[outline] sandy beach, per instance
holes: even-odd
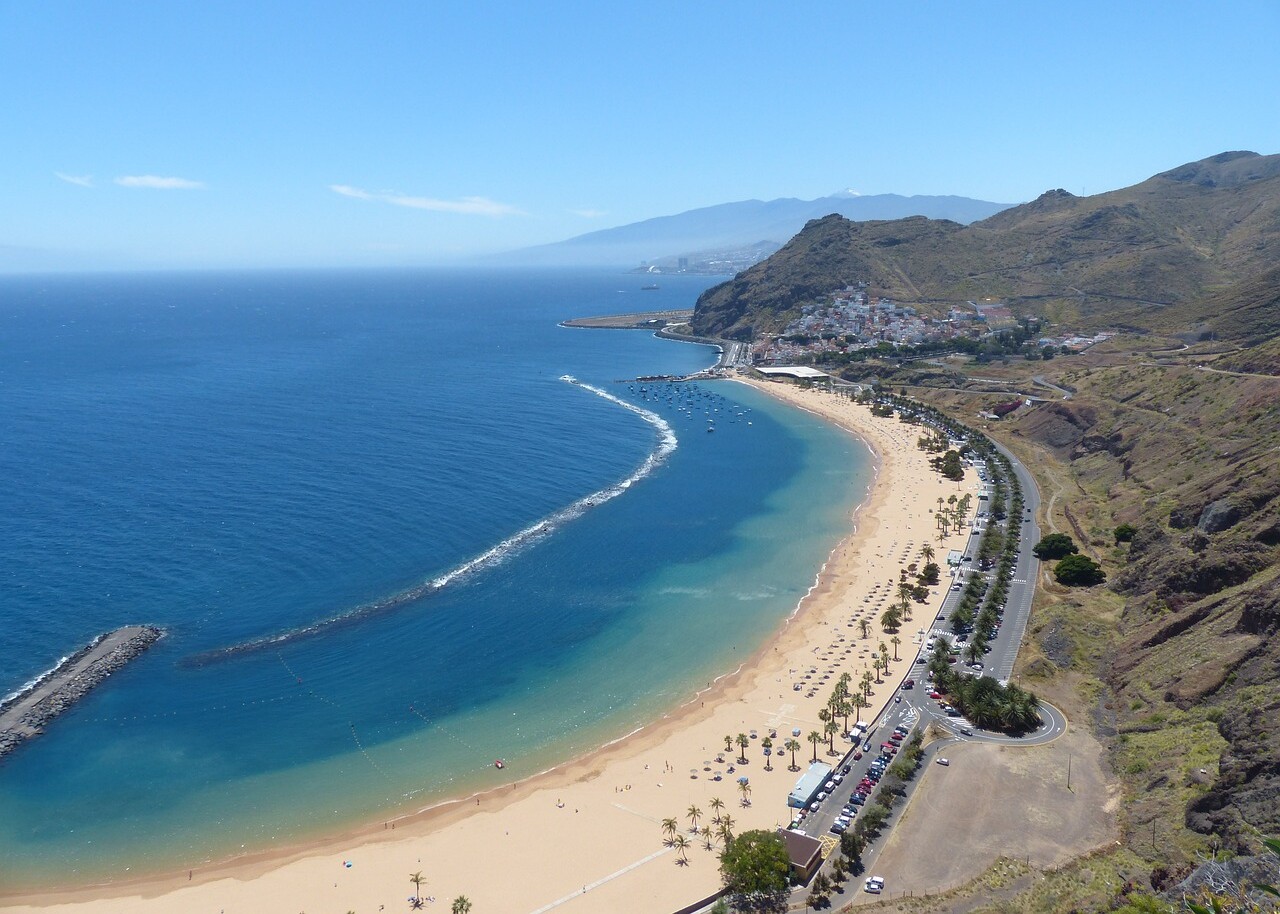
[[[932,513],[939,499],[977,490],[971,478],[959,484],[942,479],[915,445],[919,428],[871,416],[867,408],[825,392],[766,382],[759,389],[834,422],[862,438],[876,455],[877,475],[870,497],[852,519],[850,536],[834,550],[821,579],[794,615],[739,670],[723,677],[681,707],[630,737],[537,777],[283,854],[238,860],[212,869],[176,873],[133,883],[0,900],[3,911],[183,912],[367,912],[406,910],[414,889],[408,878],[420,870],[425,909],[447,911],[456,895],[467,895],[477,912],[670,912],[719,889],[718,841],[691,834],[690,806],[702,810],[698,825],[712,825],[714,799],[721,800],[735,832],[786,825],[791,818],[784,799],[798,777],[781,745],[799,728],[797,763],[804,767],[815,751],[804,736],[823,727],[818,715],[842,671],[859,680],[882,641],[895,651],[878,618],[895,599],[899,570],[920,559],[921,547],[931,544],[939,562],[964,539],[957,533],[940,542]],[[898,634],[897,659],[871,696],[873,716],[892,699],[944,597],[946,577]],[[689,840],[686,866],[663,840],[662,821],[674,817]],[[725,736],[753,734],[741,765],[737,747],[725,752]],[[776,730],[769,771],[760,741]],[[857,623],[864,618],[873,623],[869,638],[862,638]],[[750,794],[740,792],[737,778],[747,776]],[[825,742],[816,749],[827,761]]]

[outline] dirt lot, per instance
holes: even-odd
[[[960,744],[944,750],[951,766],[930,765],[890,840],[873,865],[874,872],[886,879],[888,897],[910,892],[917,895],[945,891],[978,876],[999,857],[1018,858],[1037,868],[1062,864],[1114,839],[1118,792],[1110,786],[1100,762],[1103,750],[1090,734],[1074,727],[1063,737],[1045,747],[1025,748],[973,743]],[[859,893],[857,901],[869,903],[879,899]],[[1066,785],[1070,759],[1070,790]]]

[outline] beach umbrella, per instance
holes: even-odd
[[[741,784],[745,784],[749,782],[749,778],[745,776],[741,776],[736,780]]]

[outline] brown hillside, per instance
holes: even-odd
[[[1124,326],[1147,329],[1167,323],[1162,314],[1174,305],[1180,328],[1203,319],[1200,303],[1217,291],[1255,278],[1274,267],[1280,251],[1280,157],[1237,151],[1181,166],[1134,186],[1089,197],[1077,197],[1059,189],[970,226],[922,219],[853,223],[835,215],[811,222],[777,254],[700,296],[693,321],[697,333],[742,336],[778,325],[798,306],[853,281],[867,280],[875,291],[901,301],[941,305],[988,297],[1005,298],[1019,311],[1041,314],[1071,327]]]

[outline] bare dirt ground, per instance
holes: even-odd
[[[1030,748],[973,743],[958,744],[944,750],[951,766],[930,765],[891,838],[872,868],[886,880],[888,896],[932,894],[952,889],[984,872],[1000,857],[1020,859],[1034,868],[1060,865],[1114,839],[1118,796],[1101,764],[1103,749],[1085,729],[1073,725],[1066,735],[1049,745]],[[869,903],[879,899],[864,895],[855,900]],[[1066,785],[1070,759],[1070,790]]]

